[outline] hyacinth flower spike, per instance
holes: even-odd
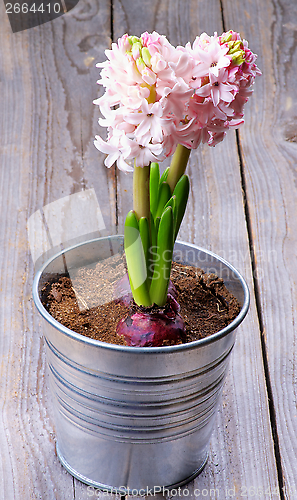
[[[239,127],[243,122],[243,108],[252,92],[251,88],[256,77],[260,72],[255,63],[256,57],[236,32],[230,31],[219,36],[215,33],[212,37],[204,33],[190,45],[173,47],[165,37],[156,33],[144,33],[139,37],[124,35],[106,51],[107,61],[96,65],[102,69],[99,83],[105,87],[105,94],[94,102],[99,105],[104,118],[98,121],[108,129],[107,142],[96,136],[95,146],[106,155],[105,164],[109,168],[115,160],[119,168],[127,172],[133,171],[133,209],[127,214],[124,232],[124,245],[130,285],[133,298],[131,313],[119,323],[117,330],[119,335],[123,335],[128,345],[137,346],[159,346],[170,343],[184,342],[185,329],[170,277],[174,244],[186,209],[190,186],[189,179],[185,172],[191,149],[196,149],[201,142],[213,146],[222,141],[227,131]],[[173,154],[170,166],[160,175],[159,162]]]

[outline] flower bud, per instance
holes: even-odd
[[[132,46],[132,44],[128,36],[127,35],[123,35],[123,38],[122,36],[120,40],[119,38],[119,47],[125,52],[129,52],[131,50]]]
[[[126,56],[129,62],[129,64],[127,67],[127,71],[130,75],[137,83],[141,83],[142,79],[141,76],[141,72],[138,71],[137,65],[133,58],[128,53],[127,56]]]
[[[228,42],[229,49],[228,54],[232,57],[232,61],[234,65],[240,66],[245,60],[245,52],[243,49],[243,44],[241,40],[236,40],[238,41],[232,41]]]
[[[220,39],[220,43],[223,44],[231,41],[232,37],[232,31],[228,31],[228,32],[223,35],[225,36],[221,36]]]
[[[128,39],[131,44],[132,45],[137,42],[140,42],[140,39],[138,37],[134,36],[129,36]]]
[[[134,42],[132,48],[132,55],[135,61],[141,56],[142,44],[139,42]]]
[[[149,51],[147,47],[143,47],[141,53],[143,59],[146,66],[150,67],[151,65],[151,56]]]
[[[141,74],[142,74],[142,79],[149,85],[154,85],[156,81],[156,76],[154,72],[149,68],[145,67]]]
[[[165,69],[166,65],[166,63],[162,56],[158,53],[157,53],[151,58],[151,62],[152,70],[156,73]]]
[[[242,65],[245,61],[245,54],[243,50],[240,50],[232,54],[232,62],[237,66],[238,66]]]
[[[142,58],[140,57],[139,56],[136,60],[136,65],[139,72],[142,73],[146,68],[146,66]]]
[[[239,51],[237,50],[242,50],[243,45],[242,42],[243,41],[238,40],[236,41],[232,41],[228,43],[229,49],[228,54],[234,54],[232,53]]]

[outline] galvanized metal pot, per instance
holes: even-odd
[[[63,465],[72,475],[88,485],[124,494],[133,491],[143,495],[150,488],[171,488],[183,485],[200,473],[206,463],[209,443],[231,352],[235,341],[235,329],[244,319],[249,307],[249,294],[247,286],[240,274],[229,264],[221,258],[194,245],[179,242],[175,244],[174,259],[215,273],[224,279],[226,285],[234,294],[242,305],[239,315],[229,326],[208,338],[182,345],[144,348],[127,347],[109,344],[90,339],[67,329],[50,316],[40,301],[40,290],[50,277],[65,271],[65,262],[68,271],[109,257],[118,252],[123,252],[123,237],[116,236],[93,240],[69,249],[48,261],[36,275],[33,290],[34,301],[43,319],[54,408],[57,439],[57,453]]]

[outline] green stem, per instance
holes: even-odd
[[[152,302],[150,298],[148,281],[149,277],[148,260],[148,251],[151,239],[150,228],[150,194],[149,190],[150,182],[150,166],[141,167],[137,167],[135,161],[133,177],[133,210],[128,213],[125,223],[125,250],[129,277],[132,294],[136,304],[144,306],[151,306]]]
[[[169,184],[172,194],[178,181],[184,173],[186,169],[187,164],[190,154],[191,150],[179,144],[177,147],[172,159],[168,175],[166,181]]]
[[[136,160],[135,163],[133,177],[133,208],[136,214],[138,220],[142,217],[146,217],[150,224],[150,195],[149,191],[150,169],[150,165],[142,167],[136,166]]]

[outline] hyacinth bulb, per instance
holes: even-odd
[[[117,335],[123,336],[128,346],[139,347],[159,347],[165,345],[176,344],[185,341],[185,325],[183,320],[179,313],[180,308],[174,297],[169,293],[165,307],[161,308],[156,307],[139,309],[135,312],[133,312],[119,322],[117,328]]]

